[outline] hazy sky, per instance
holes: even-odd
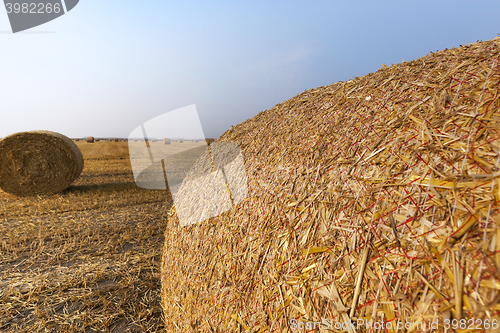
[[[0,137],[19,131],[40,129],[56,131],[71,137],[95,136],[127,137],[133,129],[150,119],[172,110],[195,104],[206,136],[217,137],[229,128],[308,89],[364,75],[379,69],[384,62],[388,65],[418,58],[429,52],[494,38],[500,33],[500,1],[458,0],[408,1],[290,1],[179,1],[82,0],[74,9],[56,20],[21,33],[12,34],[6,12],[0,8]]]

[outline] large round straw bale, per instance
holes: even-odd
[[[90,136],[86,138],[86,142],[89,143],[94,143],[95,141],[94,137]]]
[[[490,322],[494,317],[498,325],[500,286],[500,38],[429,54],[417,60],[394,65],[355,79],[309,90],[242,123],[222,135],[217,141],[238,143],[244,158],[248,184],[248,196],[232,209],[210,219],[183,227],[176,206],[169,212],[161,270],[162,294],[166,332],[289,332],[303,326],[297,332],[337,331],[339,326],[348,331],[374,331],[363,325],[361,329],[349,329],[361,319],[381,324],[385,328],[419,324],[419,331],[445,332],[446,322]],[[204,201],[191,205],[203,213]],[[317,329],[316,322],[323,328],[327,319],[329,329]],[[206,203],[217,204],[208,194]]]
[[[3,191],[20,196],[34,195],[59,192],[67,188],[82,172],[84,163],[82,154],[72,140],[61,134],[48,131],[32,131],[13,134],[0,140],[0,187]]]

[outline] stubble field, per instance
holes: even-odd
[[[85,167],[81,176],[71,187],[62,193],[35,197],[19,198],[0,191],[0,332],[154,332],[163,330],[162,310],[160,304],[160,277],[159,268],[167,215],[172,202],[169,192],[162,190],[147,190],[139,188],[134,182],[126,142],[76,142],[85,157]]]

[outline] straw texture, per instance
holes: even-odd
[[[13,134],[0,140],[0,187],[3,191],[20,196],[34,195],[59,192],[67,188],[81,173],[83,169],[83,156],[72,140],[61,134],[48,131],[32,131]]]
[[[500,173],[498,168],[500,153],[500,38],[433,53],[416,60],[382,68],[366,76],[307,91],[232,128],[217,140],[238,143],[245,158],[249,190],[248,197],[233,210],[197,224],[181,228],[174,208],[169,214],[162,265],[162,301],[168,332],[289,332],[292,319],[310,326],[323,320],[347,324],[361,319],[382,323],[420,323],[422,332],[429,329],[429,320],[437,320],[440,326],[433,331],[444,331],[445,320],[488,319],[490,324],[499,317],[500,279]]]

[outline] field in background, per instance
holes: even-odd
[[[58,194],[26,198],[18,198],[0,191],[0,332],[151,332],[161,331],[163,327],[162,312],[160,305],[160,278],[159,269],[167,211],[171,205],[170,195],[161,190],[144,190],[135,185],[129,160],[127,142],[76,142],[85,157],[85,166],[82,175],[68,190]]]

